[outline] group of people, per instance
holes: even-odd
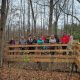
[[[74,42],[73,41],[73,36],[70,36],[65,33],[64,32],[63,37],[62,35],[59,39],[58,36],[54,35],[52,35],[49,37],[48,38],[43,36],[42,37],[38,37],[34,36],[33,39],[31,35],[30,35],[27,40],[22,36],[21,37],[19,41],[18,40],[18,44],[23,45],[28,44],[29,45],[34,44],[38,44],[51,43],[49,44],[59,43],[66,44]],[[53,46],[49,47],[39,47],[39,49],[47,49],[54,50],[56,48]],[[16,43],[16,41],[12,38],[9,42],[10,45],[15,45]],[[27,49],[32,50],[36,49],[34,48],[36,47],[30,47]],[[66,49],[68,47],[66,46],[62,46],[62,49]],[[21,50],[25,50],[25,48],[20,48]],[[54,52],[51,53],[54,54]]]
[[[51,35],[51,36],[47,38],[43,36],[42,37],[38,37],[34,36],[33,39],[31,35],[30,35],[27,40],[22,36],[21,37],[19,41],[18,40],[18,44],[24,45],[25,44],[37,44],[50,43],[57,43],[68,44],[69,42],[72,43],[73,41],[73,36],[70,36],[65,33],[64,32],[63,37],[62,35],[59,39],[59,37],[55,35]],[[9,42],[9,44],[12,44],[10,45],[16,44],[16,41],[12,38]]]

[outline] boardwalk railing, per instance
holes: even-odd
[[[5,52],[4,57],[6,61],[10,61],[23,62],[61,62],[74,63],[75,61],[76,56],[75,55],[73,52],[74,51],[70,48],[69,50],[69,45],[67,44],[34,44],[30,45],[10,45],[6,46],[6,48]],[[67,48],[66,49],[62,49],[62,46],[66,46]],[[65,53],[65,55],[62,54]]]

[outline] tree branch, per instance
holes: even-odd
[[[61,7],[60,5],[59,7],[63,13],[67,14],[68,15],[73,16],[80,24],[80,20],[75,16],[69,13],[66,13]]]
[[[80,4],[80,0],[76,0],[79,2]]]

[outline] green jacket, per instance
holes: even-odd
[[[42,40],[37,40],[37,44],[43,44],[45,42]]]

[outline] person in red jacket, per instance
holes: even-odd
[[[60,42],[63,44],[67,44],[69,41],[69,34],[68,36],[65,32],[61,38],[60,37]]]
[[[43,36],[42,35],[41,40],[43,40],[45,43],[45,37]]]
[[[60,42],[63,44],[68,44],[69,42],[69,37],[70,39],[69,34],[68,36],[65,32],[61,38],[60,37]],[[66,46],[62,46],[63,49],[66,49],[68,47]],[[67,54],[65,52],[62,54]]]

